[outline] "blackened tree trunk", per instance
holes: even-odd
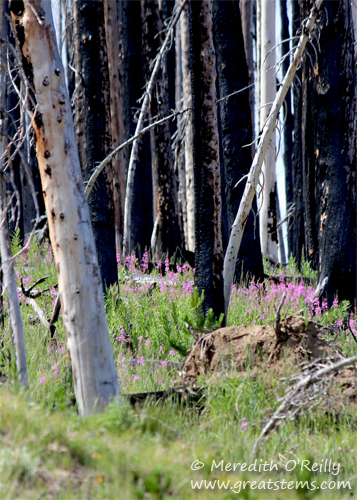
[[[123,0],[120,5],[122,56],[123,65],[122,69],[123,83],[123,106],[124,118],[125,140],[129,139],[135,132],[138,111],[140,107],[139,101],[143,94],[145,87],[145,76],[144,67],[145,57],[143,53],[142,38],[142,29],[141,6],[139,1]],[[147,133],[140,139],[139,152],[139,160],[136,165],[134,180],[129,248],[133,249],[149,247],[153,228],[153,210],[152,181],[150,151],[150,138]],[[126,157],[128,163],[130,154]]]
[[[252,162],[251,149],[244,146],[252,142],[252,129],[248,88],[247,90],[222,101],[219,104],[221,133],[222,137],[222,158],[225,170],[226,190],[225,189],[228,218],[228,228],[231,228],[236,217],[244,189],[245,184],[244,180],[235,188],[238,181],[249,172]],[[239,3],[231,0],[215,0],[213,4],[213,14],[214,34],[216,51],[219,98],[226,96],[248,85],[248,74],[239,8]],[[259,220],[250,212],[236,265],[236,277],[238,281],[242,273],[244,278],[247,273],[258,279],[263,279],[263,267],[259,236]],[[256,203],[254,199],[253,212],[257,212]]]
[[[242,147],[252,142],[252,128],[249,101],[249,89],[222,101],[219,104],[221,132],[222,136],[223,160],[225,170],[227,211],[228,215],[228,228],[231,228],[236,217],[244,189],[245,184],[244,180],[235,188],[238,181],[249,172],[252,162],[251,149]],[[245,56],[243,36],[238,3],[231,0],[215,0],[213,4],[213,19],[217,64],[219,99],[236,91],[248,86],[248,70]],[[263,278],[263,264],[259,238],[259,222],[250,211],[236,265],[236,277],[239,281],[242,272],[244,278],[247,273],[258,279]],[[256,215],[257,209],[255,199],[252,209]]]
[[[292,92],[290,88],[285,97],[284,114],[284,120],[285,124],[284,131],[284,155],[285,177],[286,199],[286,205],[287,213],[292,207],[294,202],[293,199],[293,184],[292,161],[292,154],[293,144],[292,140],[293,122],[291,95]],[[287,13],[287,0],[280,0],[281,26],[281,39],[284,40],[289,40],[290,36],[289,31],[289,21]],[[292,229],[292,219],[289,219],[288,224],[287,238],[288,240],[288,257],[292,254],[292,250],[294,246],[294,240],[293,242],[294,232]],[[285,41],[281,47],[281,54],[283,58],[289,51],[290,47],[289,41]],[[283,76],[287,73],[290,62],[290,58],[286,57],[282,65]]]
[[[319,49],[316,60],[305,59],[303,82],[304,87],[303,120],[304,154],[305,200],[312,203],[305,206],[308,251],[319,272],[319,280],[317,292],[320,297],[326,296],[330,306],[336,293],[339,300],[346,299],[354,303],[356,299],[356,162],[357,155],[356,144],[356,79],[354,55],[354,37],[350,2],[341,2],[327,1],[322,16],[322,29],[314,34],[319,40]]]
[[[294,210],[292,224],[293,241],[292,254],[300,269],[302,255],[305,243],[304,215],[303,198],[302,152],[302,130],[301,126],[302,120],[302,89],[301,87],[302,73],[301,67],[296,71],[296,77],[293,84],[293,117],[294,121],[293,130],[292,170],[293,194]],[[301,26],[300,8],[298,2],[293,2],[293,35],[296,36]]]
[[[196,240],[195,255],[195,283],[200,291],[204,290],[205,294],[203,308],[205,314],[211,307],[216,316],[224,313],[223,276],[222,218],[221,187],[216,95],[216,60],[213,39],[212,12],[213,0],[189,0],[191,67],[193,108],[193,147],[195,190],[196,207],[195,218],[195,236]]]
[[[177,247],[184,248],[184,242],[182,229],[179,218],[178,197],[178,192],[174,168],[170,128],[169,121],[151,130],[152,160],[153,177],[155,181],[154,203],[156,207],[155,213],[158,220],[157,236],[154,254],[160,258],[162,254],[173,255]],[[160,34],[164,28],[160,18],[159,7],[157,0],[148,0],[143,3],[143,17],[145,24],[144,46],[146,46],[147,70],[162,46],[162,38]],[[168,73],[167,58],[163,57],[162,66],[156,78],[156,87],[150,102],[150,111],[151,117],[158,119],[169,115],[168,90]]]
[[[77,51],[76,58],[82,79],[84,122],[85,148],[82,160],[82,169],[84,180],[88,180],[98,163],[109,154],[111,146],[111,133],[109,75],[104,16],[104,0],[98,0],[94,1],[78,0],[75,3],[75,14]],[[101,273],[104,287],[117,283],[117,275],[114,212],[113,193],[113,177],[111,164],[100,174],[95,189],[89,199],[91,219]]]

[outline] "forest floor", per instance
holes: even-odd
[[[140,262],[131,256],[118,265],[120,293],[114,289],[106,292],[106,310],[116,364],[123,394],[135,394],[187,387],[186,394],[160,399],[150,398],[134,407],[126,396],[108,406],[103,414],[80,419],[76,410],[69,355],[66,348],[62,319],[58,320],[55,339],[49,340],[37,314],[19,289],[24,326],[30,385],[25,391],[17,383],[7,315],[0,336],[0,498],[5,500],[48,499],[84,500],[181,499],[327,499],[350,498],[357,493],[357,411],[353,372],[336,377],[318,405],[312,399],[291,419],[283,418],[262,443],[255,456],[251,451],[264,426],[279,405],[290,385],[287,379],[298,372],[303,362],[340,355],[351,356],[357,354],[355,311],[335,300],[331,308],[313,298],[316,277],[305,262],[299,274],[292,261],[287,269],[273,272],[281,276],[263,283],[243,283],[233,288],[228,318],[228,328],[221,329],[218,321],[210,315],[205,321],[200,312],[201,298],[193,287],[193,272],[186,264],[172,271],[167,263],[151,273],[150,280],[138,279],[148,271],[148,261],[145,253]],[[56,275],[50,245],[33,245],[16,259],[16,273],[19,285],[26,289],[43,276],[49,276],[37,289],[48,289],[35,300],[49,318],[56,293]],[[290,332],[278,341],[273,327],[277,309],[285,292],[285,299],[281,311],[281,332]],[[20,243],[15,238],[12,251],[19,251]]]

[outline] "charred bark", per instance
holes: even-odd
[[[104,16],[104,0],[75,0],[76,42],[78,44],[77,59],[79,63],[83,92],[84,127],[85,143],[84,155],[82,159],[82,169],[84,180],[88,180],[98,163],[109,154],[111,148],[110,103],[109,75]],[[89,198],[89,204],[94,235],[102,278],[104,288],[117,283],[117,274],[113,190],[113,175],[111,164],[100,174],[95,191]]]
[[[319,272],[319,281],[317,293],[320,297],[326,296],[329,306],[337,293],[339,300],[347,299],[353,304],[356,300],[356,160],[357,156],[356,143],[356,78],[353,39],[353,27],[350,2],[339,2],[327,1],[321,16],[322,28],[314,33],[315,39],[318,46],[317,58],[306,58],[304,66],[304,89],[303,118],[304,152],[305,200],[307,244],[308,255]]]
[[[294,210],[292,224],[293,241],[292,254],[300,269],[302,254],[304,249],[305,243],[304,216],[303,197],[302,151],[302,130],[301,126],[302,120],[302,89],[301,85],[302,77],[302,71],[300,67],[296,73],[292,89],[293,95],[293,138],[292,161],[292,179],[294,192],[293,193]],[[293,35],[296,36],[301,26],[300,8],[298,2],[293,2]]]
[[[139,101],[143,94],[145,87],[145,75],[144,71],[145,57],[143,53],[141,7],[140,1],[124,0],[120,2],[121,12],[121,39],[123,55],[123,108],[124,118],[125,140],[129,139],[135,132],[138,111],[140,107]],[[129,247],[132,249],[149,247],[153,228],[153,211],[152,180],[150,154],[150,137],[146,135],[141,138],[139,148],[139,160],[136,165],[131,213],[131,226]],[[127,162],[130,156],[128,153]]]
[[[170,126],[168,121],[163,124],[151,130],[152,162],[152,173],[154,181],[154,195],[155,213],[158,220],[156,247],[153,251],[159,258],[167,253],[172,256],[178,247],[184,249],[184,241],[179,217],[177,184],[174,170]],[[163,24],[160,17],[158,0],[148,0],[143,3],[143,18],[145,22],[145,30],[144,43],[146,47],[147,69],[159,51],[162,44],[162,38],[160,34],[163,28]],[[161,68],[156,79],[156,87],[150,102],[150,116],[159,119],[169,114],[168,89],[168,72],[167,57],[164,57]]]
[[[210,307],[216,316],[224,313],[223,278],[222,216],[221,187],[216,95],[216,60],[213,41],[212,10],[213,4],[212,0],[189,0],[191,68],[193,108],[193,151],[196,207],[195,214],[195,237],[196,241],[195,252],[195,283],[200,291],[204,290],[205,294],[203,305],[205,315]]]
[[[222,160],[224,165],[226,186],[225,190],[229,231],[232,226],[237,213],[244,189],[244,181],[235,187],[244,175],[248,174],[252,162],[251,149],[242,147],[252,142],[252,129],[249,98],[249,89],[222,101],[219,104],[221,134],[222,138]],[[238,3],[230,0],[215,0],[213,6],[214,35],[216,51],[219,98],[226,96],[248,85],[248,70],[245,55],[243,36]],[[236,265],[236,278],[239,282],[241,275],[245,277],[247,273],[257,279],[263,279],[263,268],[259,237],[259,222],[255,215],[257,211],[255,199],[253,209],[249,216]]]
[[[294,125],[293,120],[291,96],[292,91],[290,88],[285,97],[284,114],[284,121],[285,125],[284,130],[284,155],[283,155],[285,170],[286,206],[287,212],[292,209],[294,203],[293,198],[294,194],[293,185],[292,158],[293,142],[292,134]],[[287,0],[280,0],[281,24],[281,39],[284,40],[289,40],[290,36],[289,29],[289,21],[287,13]],[[287,240],[288,238],[288,257],[293,253],[294,241],[293,242],[294,232],[292,228],[291,218],[288,222]],[[290,47],[289,41],[285,41],[281,47],[281,54],[283,58],[289,51]],[[287,73],[290,62],[290,57],[286,57],[282,65],[283,76]]]

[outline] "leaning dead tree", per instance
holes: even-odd
[[[25,3],[12,0],[9,5],[24,63],[24,69],[31,86],[30,92],[36,103],[37,112],[33,123],[36,136],[36,148],[52,246],[56,264],[63,317],[72,364],[74,387],[80,415],[86,415],[104,408],[117,394],[118,382],[105,314],[100,274],[87,203],[84,191],[70,105],[64,77],[64,72],[56,43],[50,4],[47,0],[30,0]]]
[[[283,103],[286,94],[291,84],[300,61],[310,34],[315,24],[317,15],[323,0],[317,0],[312,9],[309,17],[304,25],[302,34],[300,38],[291,63],[272,106],[270,113],[264,125],[257,151],[253,160],[252,166],[248,175],[247,181],[243,195],[236,218],[232,227],[231,233],[224,261],[224,290],[225,316],[227,314],[236,261],[244,230],[252,205],[261,172],[263,162],[270,143],[271,137],[273,133],[280,109]]]

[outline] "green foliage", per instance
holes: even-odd
[[[189,327],[195,331],[200,332],[205,334],[213,331],[221,326],[224,316],[222,313],[218,319],[214,315],[213,311],[210,307],[205,318],[205,316],[202,311],[202,304],[204,300],[204,292],[203,290],[200,297],[197,287],[194,287],[191,297],[190,309],[184,316],[184,321]],[[185,328],[189,333],[189,329],[185,325]]]
[[[228,462],[249,462],[249,452],[263,425],[284,393],[284,388],[265,359],[266,369],[263,376],[247,369],[244,377],[236,377],[231,373],[215,380],[200,378],[200,385],[205,386],[204,409],[173,402],[157,403],[149,400],[142,408],[132,408],[125,397],[109,406],[103,414],[79,419],[74,400],[72,373],[61,316],[58,322],[55,341],[44,340],[45,330],[30,307],[21,302],[30,384],[25,394],[18,386],[8,316],[0,339],[0,498],[38,498],[52,488],[57,499],[76,500],[87,498],[110,500],[154,499],[189,500],[199,498],[206,500],[241,498],[272,499],[272,491],[245,488],[238,494],[229,490],[209,489],[193,490],[190,481],[220,479],[237,481],[300,480],[316,481],[347,480],[355,474],[357,458],[351,451],[357,447],[356,433],[357,411],[353,403],[344,409],[343,415],[329,412],[320,406],[307,411],[294,421],[282,423],[265,443],[257,460],[279,463],[279,471],[246,473],[211,471],[212,460]],[[123,394],[162,390],[173,386],[178,377],[179,364],[197,336],[204,335],[221,326],[222,318],[216,319],[210,310],[205,318],[202,312],[203,295],[194,288],[192,271],[188,269],[162,277],[156,270],[143,280],[138,280],[139,263],[132,257],[132,267],[119,268],[120,289],[113,287],[105,292],[105,305],[114,354]],[[278,304],[285,290],[286,294],[282,317],[298,311],[320,324],[333,326],[332,330],[325,330],[324,339],[337,345],[345,355],[357,354],[357,348],[349,329],[356,331],[354,313],[345,301],[330,307],[313,299],[313,287],[300,281],[301,276],[290,261],[288,274],[295,274],[290,281],[256,283],[250,282],[233,289],[227,324],[272,324]],[[26,288],[43,275],[51,275],[37,289],[53,287],[57,280],[50,245],[39,247],[34,240],[28,250],[19,255],[15,263],[17,279],[23,278]],[[325,458],[341,462],[343,469],[337,478],[329,474],[295,470],[287,473],[281,464],[294,457],[320,462]],[[350,480],[352,489],[308,490],[303,486],[293,490],[273,491],[276,499],[318,498],[335,500],[357,492],[355,481]],[[36,300],[49,316],[52,310],[53,292],[47,290]],[[22,248],[18,232],[11,243],[14,254]],[[205,464],[202,470],[191,471],[191,463],[197,459]],[[307,263],[302,268],[313,277]]]

